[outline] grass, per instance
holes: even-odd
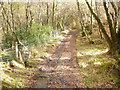
[[[114,58],[106,54],[107,50],[108,51],[106,43],[103,43],[105,42],[99,40],[98,37],[95,41],[94,40],[95,44],[90,45],[86,39],[84,38],[80,38],[79,35],[76,41],[77,53],[77,61],[80,68],[80,72],[84,75],[84,79],[83,79],[87,86],[91,88],[113,88],[117,87],[118,77],[116,70],[113,68],[115,67],[117,62],[116,61]]]
[[[3,77],[2,86],[3,84],[3,89],[6,88],[21,88],[25,87],[26,82],[28,82],[28,77],[32,75],[33,71],[33,70],[29,68],[23,69],[19,69],[17,68],[15,69],[16,68],[9,70],[4,70],[4,72],[2,76],[3,76],[2,79]]]
[[[27,67],[25,68],[14,67],[12,68],[8,66],[7,67],[3,67],[3,71],[1,77],[2,75],[2,85],[3,89],[8,88],[24,88],[29,86],[27,86],[29,82],[30,77],[31,78],[39,72],[35,72],[35,70],[39,64],[40,61],[35,58],[38,56],[40,57],[45,56],[45,50],[47,48],[43,48],[42,51],[38,51],[38,53],[36,53],[36,57],[32,58],[30,58],[27,62]],[[38,54],[42,53],[41,54],[41,55]],[[43,50],[44,52],[42,52]]]
[[[38,60],[35,58],[39,56],[40,57],[44,57],[46,53],[46,49],[51,48],[52,44],[50,47],[45,46],[40,48],[42,48],[42,49],[40,52],[38,48],[38,53],[36,50],[37,54],[36,52],[36,57],[32,58],[30,58],[27,62],[27,67],[25,68],[14,67],[12,68],[8,66],[7,67],[3,67],[3,71],[1,77],[2,75],[2,85],[3,89],[8,88],[24,88],[29,86],[25,86],[29,83],[29,79],[31,78],[39,72],[35,72],[35,70],[39,64],[40,60]],[[35,50],[39,47],[35,47],[37,48],[34,48]],[[31,49],[33,50],[33,48]]]
[[[3,71],[0,73],[2,73],[1,77],[2,75],[2,85],[3,89],[10,88],[22,88],[29,87],[28,84],[33,76],[40,74],[42,74],[42,73],[38,71],[37,73],[35,70],[39,64],[40,60],[36,59],[37,57],[41,58],[39,57],[45,57],[49,54],[47,52],[53,48],[57,43],[57,41],[61,39],[64,34],[62,34],[53,39],[43,45],[39,45],[30,47],[30,51],[32,52],[32,56],[34,56],[34,58],[29,59],[27,63],[27,65],[30,67],[24,68],[18,68],[12,67],[14,68],[6,67],[8,66],[3,67]]]

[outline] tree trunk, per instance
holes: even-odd
[[[55,2],[53,0],[52,12],[52,24],[54,30],[55,28],[54,19],[55,7]]]
[[[91,18],[90,16],[91,22],[90,34],[89,32],[90,36],[92,34],[93,24],[92,26],[93,22],[93,17],[91,12]],[[92,6],[92,0],[91,1],[91,8]]]
[[[86,1],[86,5],[87,3],[88,7],[96,20],[97,20],[99,26],[107,42],[109,46],[109,52],[107,53],[112,54],[118,54],[120,51],[120,19],[119,21],[120,17],[120,7],[119,9],[120,5],[118,5],[118,9],[119,7],[118,12],[119,12],[118,17],[118,33],[116,33],[115,26],[114,26],[110,17],[110,15],[108,11],[107,4],[106,6],[106,1],[104,0],[104,2],[103,3],[107,18],[108,23],[111,36],[111,38],[109,37],[104,26],[103,25],[100,19],[94,12],[90,6],[87,0]]]
[[[95,3],[97,16],[99,17],[99,13],[100,15],[98,8],[98,2],[96,1]],[[100,38],[103,39],[102,34],[99,26],[98,29],[99,27],[98,31],[99,29]]]
[[[106,3],[106,1],[103,2],[103,3],[106,14],[108,23],[111,36],[111,41],[112,43],[110,47],[110,51],[108,51],[112,54],[114,54],[118,53],[117,48],[118,50],[118,41],[116,35],[117,37],[116,32],[116,31],[114,27],[111,19],[110,16]]]
[[[29,18],[29,17],[28,13],[29,15],[28,11],[29,7],[29,3],[27,1],[26,10],[26,35],[25,39],[27,40],[28,30],[28,26],[29,26],[28,24],[29,20],[28,22]]]
[[[3,10],[2,10],[2,16],[3,16],[3,18],[5,21],[7,25],[6,24],[7,28],[9,28],[11,30],[11,32],[14,38],[12,39],[19,43],[20,44],[22,43],[19,40],[16,34],[14,31],[13,27],[12,26],[11,23],[10,23],[9,18],[6,11],[4,7],[4,3],[0,3]],[[14,39],[15,38],[15,39]]]
[[[87,0],[85,0],[87,5],[88,5],[89,10],[90,10],[93,15],[94,18],[96,19],[101,30],[110,48],[112,44],[112,43],[105,29],[105,28],[102,23],[99,17],[94,13]]]
[[[19,55],[18,51],[19,52],[18,48],[18,44],[19,43],[15,42],[15,59],[18,60]]]
[[[46,6],[47,10],[46,12],[47,18],[47,25],[49,22],[49,6],[47,1],[47,8]]]
[[[118,30],[117,34],[118,42],[118,47],[119,53],[120,55],[120,0],[118,3]]]

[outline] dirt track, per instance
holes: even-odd
[[[47,58],[45,62],[40,63],[40,66],[38,70],[40,70],[40,71],[45,73],[44,76],[46,77],[42,77],[45,79],[40,79],[40,76],[38,76],[37,81],[32,87],[37,88],[84,88],[85,86],[83,82],[82,77],[83,75],[79,72],[79,68],[76,61],[76,51],[75,44],[77,31],[75,30],[71,31],[65,36],[65,39],[61,40],[59,45],[55,46],[55,48],[51,54],[50,52],[51,56],[48,58]]]

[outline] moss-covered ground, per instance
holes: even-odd
[[[120,84],[119,82],[120,80],[118,79],[119,77],[118,72],[114,69],[117,68],[117,63],[116,65],[117,61],[112,56],[108,55],[107,54],[108,49],[107,45],[104,40],[100,40],[98,37],[95,39],[94,40],[94,44],[89,44],[86,38],[84,37],[82,37],[78,35],[76,42],[77,54],[77,61],[80,68],[80,72],[83,73],[84,77],[84,79],[83,79],[87,86],[91,88],[113,88],[117,87],[118,84]]]

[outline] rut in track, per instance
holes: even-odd
[[[65,37],[65,39],[61,40],[61,41],[60,45],[56,46],[55,50],[53,51],[55,52],[52,52],[50,57],[46,59],[46,61],[41,63],[39,69],[41,71],[46,73],[46,75],[45,76],[50,79],[48,79],[41,81],[43,80],[38,79],[38,80],[33,87],[39,88],[43,87],[42,88],[50,87],[51,88],[84,88],[85,86],[82,79],[83,75],[80,73],[79,68],[76,61],[76,51],[75,44],[77,31],[75,30],[73,30],[69,32]]]

